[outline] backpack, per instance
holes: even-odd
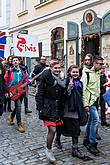
[[[89,72],[85,72],[87,76],[87,86],[89,84],[90,76],[89,77]]]

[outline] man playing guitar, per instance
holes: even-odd
[[[4,76],[6,84],[9,90],[10,99],[12,97],[14,101],[15,105],[15,107],[11,114],[7,117],[7,122],[9,125],[13,125],[14,123],[14,118],[16,114],[17,126],[17,130],[22,133],[26,131],[25,130],[23,123],[21,121],[21,107],[22,93],[20,92],[26,92],[25,89],[20,90],[18,84],[19,86],[19,82],[21,85],[21,81],[23,83],[27,83],[27,85],[31,83],[30,82],[27,78],[27,72],[20,67],[20,61],[19,57],[15,56],[13,56],[12,63],[13,63],[13,67],[12,67],[7,71],[6,72],[5,76]],[[15,97],[11,96],[11,94],[14,95],[14,93],[19,96]],[[12,93],[11,91],[12,89]]]

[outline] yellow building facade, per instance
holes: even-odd
[[[39,56],[43,55],[45,56],[58,58],[65,67],[67,67],[72,64],[78,64],[83,58],[85,54],[90,53],[94,56],[99,55],[103,56],[106,61],[110,64],[110,0],[18,0],[20,1],[11,0],[11,12],[10,25],[9,32],[12,37],[14,33],[19,32],[28,33],[29,35],[33,35],[37,36],[38,40],[38,44]],[[14,43],[12,43],[10,50],[12,48]]]

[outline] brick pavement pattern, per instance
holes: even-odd
[[[35,101],[34,96],[30,95],[29,98],[29,109],[33,111],[33,113],[28,115],[25,115],[23,105],[22,106],[22,119],[24,123],[26,129],[26,133],[19,133],[16,129],[16,119],[15,121],[15,125],[11,126],[8,126],[6,122],[6,118],[9,114],[8,112],[4,113],[2,117],[0,117],[0,165],[49,165],[49,163],[46,158],[45,153],[45,149],[46,133],[47,131],[45,126],[44,128],[42,121],[39,120],[37,112],[35,108]],[[100,156],[96,157],[90,154],[87,150],[82,144],[84,135],[84,128],[81,128],[81,135],[79,141],[79,146],[84,153],[92,158],[92,159],[93,160],[84,162],[85,161],[80,160],[77,158],[73,158],[71,155],[71,138],[69,138],[62,136],[61,141],[62,141],[63,149],[59,151],[53,144],[53,151],[55,156],[57,160],[56,164],[59,165],[110,165],[110,128],[107,128],[99,126],[99,132],[102,138],[98,145],[100,152],[101,150]]]

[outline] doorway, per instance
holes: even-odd
[[[88,35],[82,36],[82,53],[84,56],[89,53],[91,53],[93,56],[101,54],[100,53],[100,38],[99,34],[91,34],[93,35]]]

